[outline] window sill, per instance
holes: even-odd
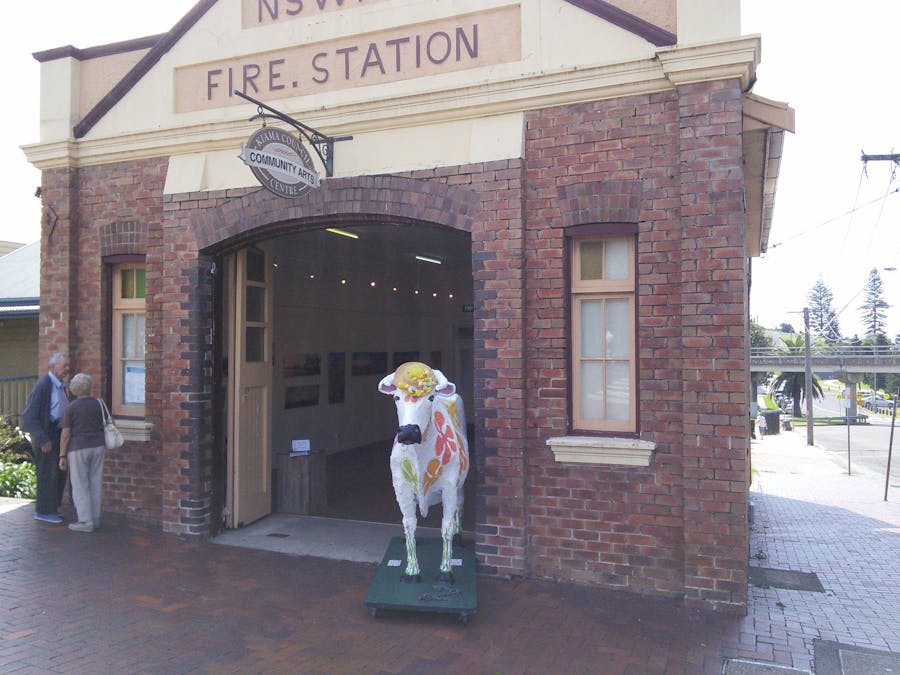
[[[149,442],[153,428],[153,424],[144,420],[124,419],[119,418],[114,421],[125,441]]]
[[[649,466],[652,454],[656,447],[654,442],[633,438],[567,436],[547,439],[547,445],[552,449],[556,462],[603,465],[642,466]]]

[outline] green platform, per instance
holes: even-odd
[[[401,577],[405,569],[406,559],[405,537],[394,537],[390,542],[364,601],[374,617],[381,610],[397,610],[456,614],[464,624],[477,609],[477,602],[474,547],[469,541],[465,546],[454,545],[452,556],[455,560],[452,570],[455,579],[453,584],[437,581],[442,552],[442,541],[437,538],[417,538],[417,552],[422,581],[417,583],[402,582]]]

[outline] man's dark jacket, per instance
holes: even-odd
[[[35,453],[40,452],[41,446],[48,442],[53,442],[50,412],[53,383],[48,372],[39,378],[27,400],[25,408],[22,415],[23,427],[31,436],[32,446]]]

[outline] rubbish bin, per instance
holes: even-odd
[[[780,419],[781,411],[777,410],[767,410],[762,413],[766,422],[766,435],[780,434]]]

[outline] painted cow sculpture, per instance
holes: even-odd
[[[379,383],[379,391],[392,396],[396,404],[399,425],[390,457],[392,480],[397,501],[401,511],[407,551],[407,562],[402,581],[421,581],[416,549],[415,534],[417,522],[416,509],[417,503],[423,517],[427,516],[429,507],[441,501],[443,509],[441,530],[442,552],[439,580],[453,582],[451,567],[453,537],[460,531],[464,484],[470,466],[463,404],[456,392],[456,387],[439,371],[417,361],[403,364]]]

